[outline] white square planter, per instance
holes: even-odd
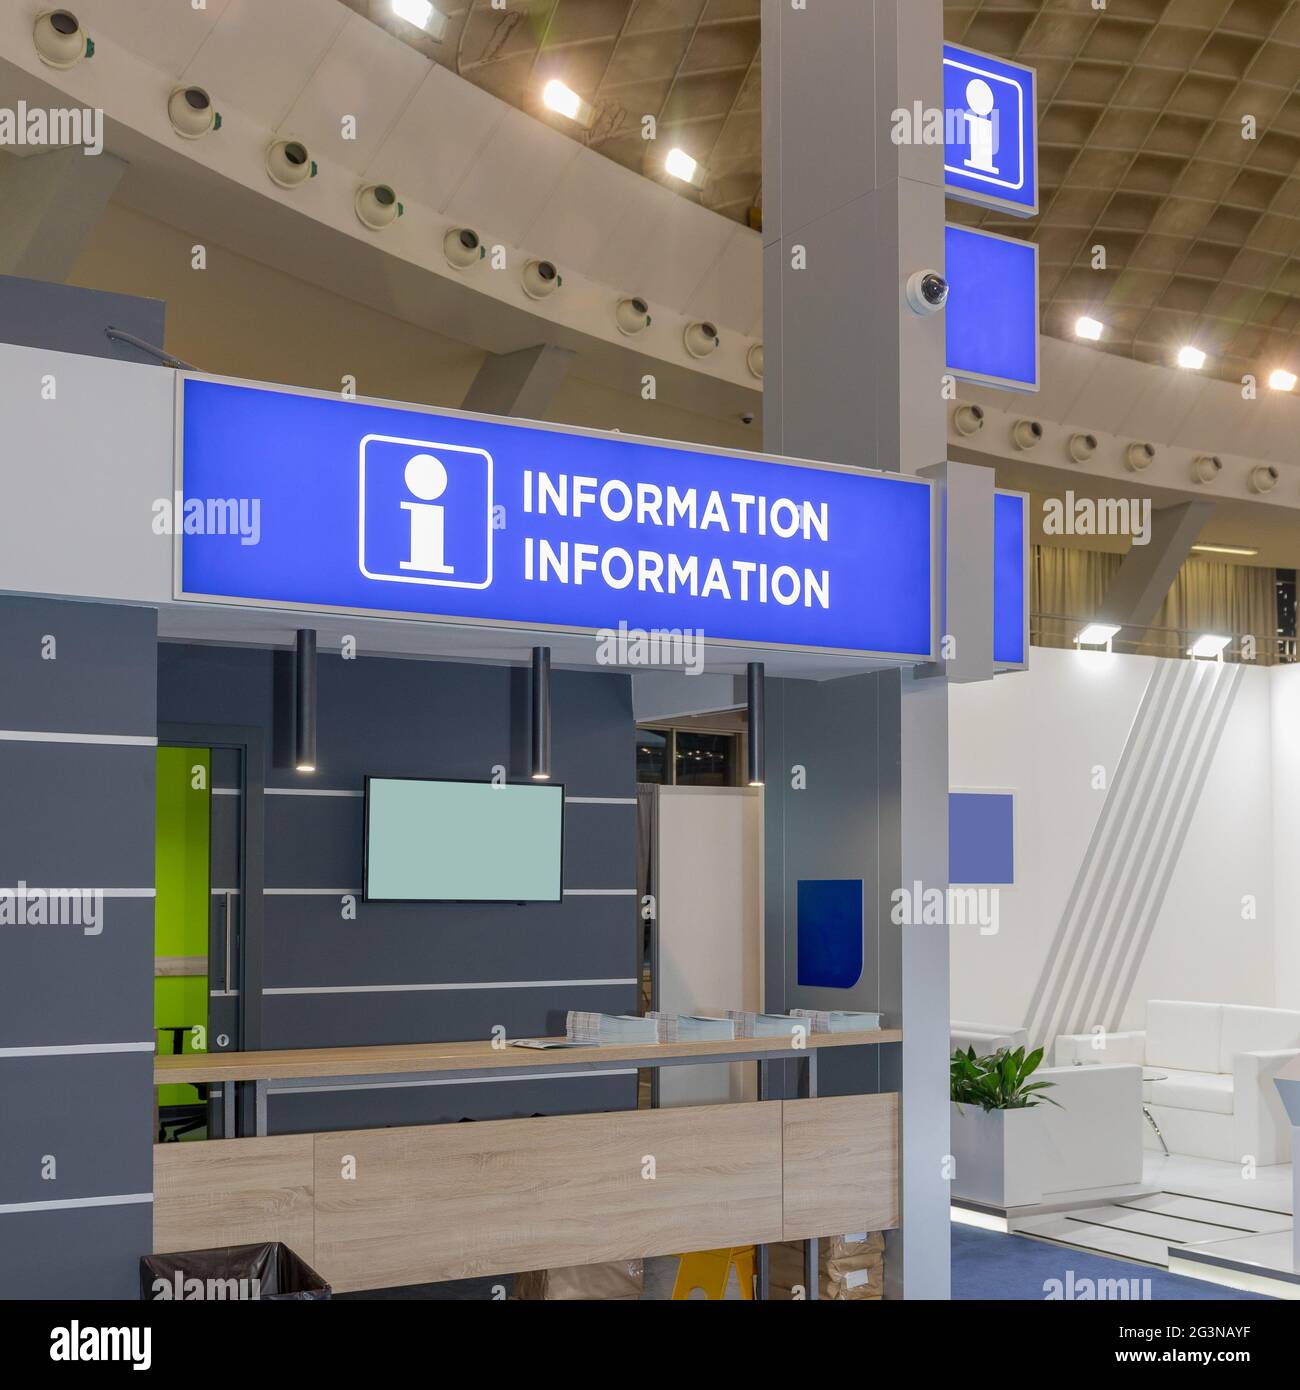
[[[1039,1107],[986,1111],[976,1105],[952,1103],[951,1108],[951,1147],[955,1165],[951,1195],[996,1207],[1032,1206],[1041,1200],[1043,1187],[1043,1137]]]

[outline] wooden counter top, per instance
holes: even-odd
[[[490,1070],[543,1072],[552,1067],[614,1062],[648,1067],[667,1059],[697,1057],[703,1062],[716,1055],[759,1060],[768,1053],[790,1054],[790,1040],[784,1036],[671,1043],[602,1045],[541,1051],[508,1046],[500,1049],[481,1041],[285,1050],[154,1057],[154,1085],[397,1074],[432,1074]],[[809,1048],[856,1046],[902,1041],[898,1028],[860,1032],[809,1034],[804,1045]]]

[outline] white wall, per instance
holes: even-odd
[[[1272,783],[1272,806],[1274,837],[1273,882],[1275,961],[1278,1003],[1300,1008],[1300,667],[1275,668],[1271,680],[1274,775]]]
[[[998,933],[982,937],[974,927],[953,928],[951,960],[952,1017],[968,1021],[1022,1022],[1103,804],[1105,792],[1094,787],[1094,768],[1102,767],[1111,781],[1145,688],[1160,658],[1033,648],[1028,672],[952,688],[950,700],[950,781],[954,789],[1011,789],[1015,792],[1016,884],[1000,891]],[[1300,1007],[1295,951],[1289,972],[1280,970],[1273,905],[1300,882],[1274,883],[1274,811],[1272,765],[1281,756],[1300,771],[1300,672],[1247,667],[1189,823],[1187,834],[1123,1016],[1122,1027],[1141,1027],[1147,998],[1166,997]],[[1285,690],[1294,705],[1288,748],[1274,742],[1276,693]],[[1300,843],[1300,791],[1295,791],[1284,807],[1291,815],[1290,844]],[[1242,897],[1255,897],[1257,920],[1242,920]]]

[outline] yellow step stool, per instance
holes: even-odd
[[[719,1301],[724,1299],[732,1266],[736,1267],[741,1299],[753,1301],[755,1277],[755,1246],[744,1246],[688,1253],[679,1256],[679,1266],[672,1293],[672,1300],[687,1300],[694,1289],[702,1290],[708,1300]]]

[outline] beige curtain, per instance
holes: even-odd
[[[1128,633],[1140,644],[1122,649],[1174,656],[1185,653],[1189,633],[1218,632],[1235,637],[1229,656],[1236,656],[1243,636],[1254,636],[1258,664],[1273,664],[1276,660],[1276,571],[1270,568],[1227,564],[1192,556],[1183,564],[1152,627],[1142,634]],[[1035,546],[1032,561],[1031,592],[1031,629],[1034,645],[1071,647],[1080,625],[1096,616],[1121,563],[1122,555],[1055,546]]]

